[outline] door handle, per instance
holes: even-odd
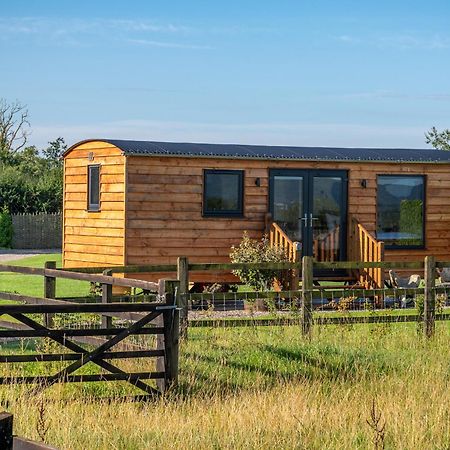
[[[308,222],[308,218],[306,213],[305,212],[304,217],[301,217],[300,220],[303,221],[304,221],[304,226],[306,227]]]
[[[309,216],[310,222],[310,226],[312,229],[313,225],[313,221],[315,220],[319,220],[319,218],[315,217],[314,218],[312,213],[310,213],[310,218]]]

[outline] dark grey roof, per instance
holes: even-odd
[[[367,161],[390,162],[416,162],[439,163],[450,163],[450,152],[433,149],[398,149],[376,148],[349,148],[315,147],[273,146],[259,145],[219,144],[162,142],[150,141],[141,141],[106,139],[98,139],[114,145],[121,149],[125,155],[172,156],[225,158],[256,159],[271,159],[333,161]]]

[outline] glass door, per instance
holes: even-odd
[[[275,169],[270,171],[270,208],[273,219],[285,232],[292,241],[300,242],[302,256],[311,255],[318,261],[337,261],[345,259],[347,202],[347,173],[344,171]]]
[[[305,215],[305,199],[304,178],[301,174],[293,175],[274,175],[272,178],[272,212],[273,220],[279,225],[292,241],[303,243],[305,223],[302,219]]]
[[[346,192],[344,176],[340,175],[312,174],[311,187],[310,229],[312,244],[310,254],[314,257],[316,261],[325,262],[339,261],[344,259],[345,240],[346,220],[346,207],[344,199]]]

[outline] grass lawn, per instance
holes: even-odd
[[[16,387],[0,387],[0,401],[9,403],[9,410],[15,414],[16,433],[38,440],[39,416],[49,428],[45,438],[48,443],[64,449],[242,449],[374,449],[375,432],[369,425],[373,402],[385,428],[385,449],[445,449],[450,441],[450,368],[449,323],[438,323],[436,337],[427,343],[418,335],[415,324],[367,325],[316,327],[311,341],[303,340],[297,327],[278,327],[234,329],[193,329],[189,331],[189,341],[180,347],[180,388],[167,397],[151,403],[140,403],[119,399],[119,388],[110,387],[110,394],[118,397],[107,402],[98,400],[96,392],[83,386],[54,386],[41,394],[29,395],[29,388]]]
[[[25,295],[36,296],[43,296],[44,292],[44,280],[42,276],[24,275],[14,273],[0,272],[0,291],[4,291],[13,292]],[[60,297],[85,296],[89,294],[89,283],[73,280],[61,279],[57,279],[56,286],[56,295]],[[56,261],[57,267],[61,267],[61,254],[44,254],[13,261],[7,264],[19,266],[34,267],[44,267],[45,261]]]
[[[297,326],[189,329],[189,339],[180,345],[180,375],[178,388],[165,397],[150,403],[131,402],[123,396],[131,392],[126,383],[56,385],[39,393],[32,393],[30,386],[0,386],[0,400],[15,417],[15,433],[38,441],[43,436],[46,442],[59,448],[78,450],[120,449],[135,450],[148,448],[169,449],[356,449],[384,448],[389,449],[447,449],[450,442],[450,322],[436,322],[436,337],[425,342],[416,324],[373,324],[329,326],[314,326],[311,340],[303,339]],[[0,289],[18,285],[19,292],[41,295],[42,277],[0,274]],[[85,295],[89,284],[60,281],[59,295]],[[7,369],[1,364],[2,375],[37,373],[36,365],[27,364]],[[143,371],[148,361],[133,362],[121,360],[113,362],[124,370]],[[46,259],[57,259],[52,254],[14,263],[41,266]],[[33,346],[23,348],[21,344],[8,344],[0,352],[30,352]],[[372,406],[381,418],[378,428],[373,422]],[[47,364],[46,370],[56,371],[60,362]],[[27,284],[32,279],[39,280],[35,285]],[[385,445],[376,447],[377,440]],[[83,371],[94,370],[86,366]]]

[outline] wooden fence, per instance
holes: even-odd
[[[44,297],[34,297],[8,292],[0,292],[0,299],[13,301],[17,303],[0,305],[0,316],[10,316],[16,321],[0,320],[0,338],[48,338],[64,347],[65,353],[41,353],[13,355],[7,354],[0,355],[0,363],[68,361],[69,365],[51,375],[0,377],[0,384],[17,383],[38,383],[44,387],[60,382],[115,381],[126,381],[150,395],[160,394],[177,383],[178,365],[179,314],[177,306],[179,299],[179,282],[175,280],[161,280],[157,283],[114,277],[107,274],[99,275],[61,271],[55,269],[55,263],[48,262],[44,269],[4,265],[0,265],[0,271],[44,276]],[[81,280],[100,284],[102,288],[102,298],[93,298],[87,297],[66,299],[56,298],[56,282],[58,278]],[[99,326],[89,326],[81,329],[64,326],[55,328],[55,314],[72,314],[93,314],[102,318]],[[146,358],[156,358],[156,370],[143,372],[127,372],[112,364],[109,360]],[[156,335],[156,348],[135,349],[126,344],[123,351],[118,351],[112,348],[126,343],[126,338],[139,335]],[[113,298],[112,285],[142,289],[147,294],[139,298]],[[110,373],[78,375],[73,373],[90,362]],[[142,380],[156,379],[157,390]],[[44,315],[41,322],[29,314]],[[113,318],[120,320],[118,326],[113,325]],[[83,348],[80,343],[89,345]]]
[[[356,323],[383,321],[401,322],[423,320],[423,332],[428,337],[432,336],[434,332],[436,316],[435,305],[437,293],[447,293],[448,288],[435,286],[436,272],[438,268],[450,267],[450,261],[437,261],[431,256],[426,257],[424,261],[404,262],[369,261],[317,262],[307,256],[298,262],[276,263],[190,263],[186,257],[179,257],[177,265],[158,265],[124,266],[110,267],[111,272],[124,273],[153,273],[170,272],[177,273],[177,278],[180,283],[180,333],[185,336],[188,323],[188,316],[189,302],[198,298],[209,298],[213,299],[216,294],[192,294],[188,293],[189,283],[189,272],[194,271],[230,271],[238,269],[265,269],[285,271],[294,270],[301,274],[302,285],[300,290],[294,290],[286,292],[240,293],[223,294],[223,298],[227,297],[237,299],[281,297],[284,293],[298,297],[301,307],[301,314],[302,332],[309,337],[313,323],[331,324],[343,322],[348,324],[348,319],[314,319],[312,312],[312,298],[316,294],[326,298],[332,293],[343,297],[361,295],[372,298],[376,307],[376,299],[384,295],[392,295],[398,298],[409,295],[424,295],[424,309],[423,314],[404,318],[397,316],[390,318],[354,318],[350,320]],[[343,269],[360,271],[366,273],[370,269],[374,269],[376,273],[383,272],[390,269],[403,269],[424,271],[425,277],[425,288],[409,289],[389,289],[383,286],[369,289],[365,285],[349,287],[318,287],[313,284],[313,269],[341,270]],[[214,321],[201,320],[196,325],[210,326],[216,324],[225,324],[224,320]],[[69,269],[93,273],[103,270],[104,268]],[[260,321],[250,320],[249,324],[270,324],[270,321]],[[446,320],[450,319],[450,314],[440,314],[438,320]],[[241,320],[229,322],[245,327],[245,322]],[[196,326],[192,322],[188,326]]]

